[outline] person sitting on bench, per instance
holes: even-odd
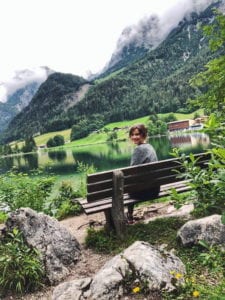
[[[131,159],[130,165],[132,166],[137,165],[158,161],[157,155],[153,147],[153,146],[148,143],[146,143],[148,133],[147,132],[147,128],[142,124],[139,124],[132,126],[129,131],[129,137],[131,140],[136,146],[136,147],[133,152]],[[158,195],[160,190],[160,186],[156,186],[156,187],[144,191],[132,193],[129,194],[131,198],[145,201],[146,200],[154,199]],[[128,207],[127,220],[128,224],[132,224],[133,222],[133,216],[134,204],[129,204]]]

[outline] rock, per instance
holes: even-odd
[[[222,224],[220,215],[213,215],[211,216],[195,220],[188,221],[188,222],[183,225],[180,229],[177,234],[181,241],[184,246],[190,246],[188,245],[198,244],[199,240],[203,240],[209,244],[220,244],[220,245],[225,243],[225,225]]]
[[[21,208],[10,214],[3,232],[11,231],[16,226],[23,234],[25,240],[28,245],[37,249],[38,249],[41,255],[41,259],[45,268],[46,276],[50,283],[53,284],[60,282],[65,276],[69,274],[69,266],[72,266],[80,257],[81,253],[79,244],[75,238],[69,233],[65,227],[61,226],[57,220],[42,213],[38,213],[29,208]]]
[[[178,257],[171,253],[166,251],[162,246],[160,250],[145,242],[137,241],[132,245],[120,254],[116,256],[106,263],[96,274],[92,279],[89,289],[85,285],[85,288],[81,288],[81,282],[77,280],[69,283],[66,285],[61,285],[54,290],[53,295],[53,300],[75,299],[102,300],[110,300],[119,299],[126,294],[127,291],[132,289],[135,285],[144,286],[149,289],[150,293],[154,294],[163,290],[171,291],[176,288],[174,285],[175,279],[173,274],[179,273],[180,279],[180,283],[183,283],[183,276],[185,272],[185,268],[184,265]],[[65,298],[65,295],[72,295],[76,290],[80,298]],[[83,294],[80,292],[83,289]]]
[[[91,279],[89,278],[85,278],[81,279],[75,280],[72,281],[63,283],[59,285],[54,289],[52,297],[52,300],[70,300],[68,299],[78,300],[82,299],[81,297],[84,291],[84,290],[88,289],[89,286],[91,282]]]
[[[186,204],[181,207],[178,209],[177,210],[173,204],[165,206],[162,210],[159,209],[159,214],[149,218],[147,218],[144,222],[144,223],[148,223],[157,219],[161,218],[178,217],[184,219],[190,219],[191,217],[191,213],[194,209],[194,205],[192,204]]]
[[[105,264],[100,270],[93,278],[92,285],[91,283],[90,290],[91,298],[92,300],[96,299],[103,300],[113,299],[117,299],[123,295],[123,289],[122,287],[123,279],[129,271],[129,265],[127,261],[123,255],[117,255]]]
[[[108,262],[103,267],[94,277],[90,287],[92,297],[91,299],[105,300],[110,299],[116,299],[116,296],[121,295],[124,290],[124,284],[128,279],[126,274],[132,274],[136,280],[145,282],[147,285],[149,290],[165,290],[170,291],[175,288],[172,283],[174,279],[170,272],[179,273],[184,275],[185,271],[185,267],[181,260],[173,254],[156,248],[145,242],[137,241],[120,254],[116,256]]]

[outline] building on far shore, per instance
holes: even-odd
[[[202,129],[204,125],[202,124],[205,123],[207,119],[208,121],[208,116],[202,116],[193,120],[191,119],[182,120],[178,121],[175,121],[167,123],[167,127],[169,132],[178,131],[194,130],[198,130]]]
[[[188,130],[190,126],[192,126],[193,125],[195,121],[193,120],[188,119],[186,120],[175,121],[167,123],[168,130],[171,132],[171,131]]]

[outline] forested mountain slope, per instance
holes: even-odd
[[[82,97],[84,93],[88,88],[88,82],[84,79],[78,76],[75,76],[71,74],[53,73],[40,87],[28,106],[12,120],[7,131],[4,133],[3,138],[7,134],[7,139],[12,140],[28,136],[42,132],[59,130],[65,127],[63,121],[58,122],[57,116],[63,113],[66,113],[67,109],[72,105],[72,106],[80,100],[80,93]],[[68,126],[68,118],[66,121],[66,126]]]

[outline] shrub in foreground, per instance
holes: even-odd
[[[44,271],[37,250],[29,248],[24,241],[22,234],[18,230],[14,228],[12,232],[7,234],[0,242],[0,290],[2,294],[6,294],[8,291],[12,292],[21,293],[34,290],[41,286],[43,279],[44,275]]]

